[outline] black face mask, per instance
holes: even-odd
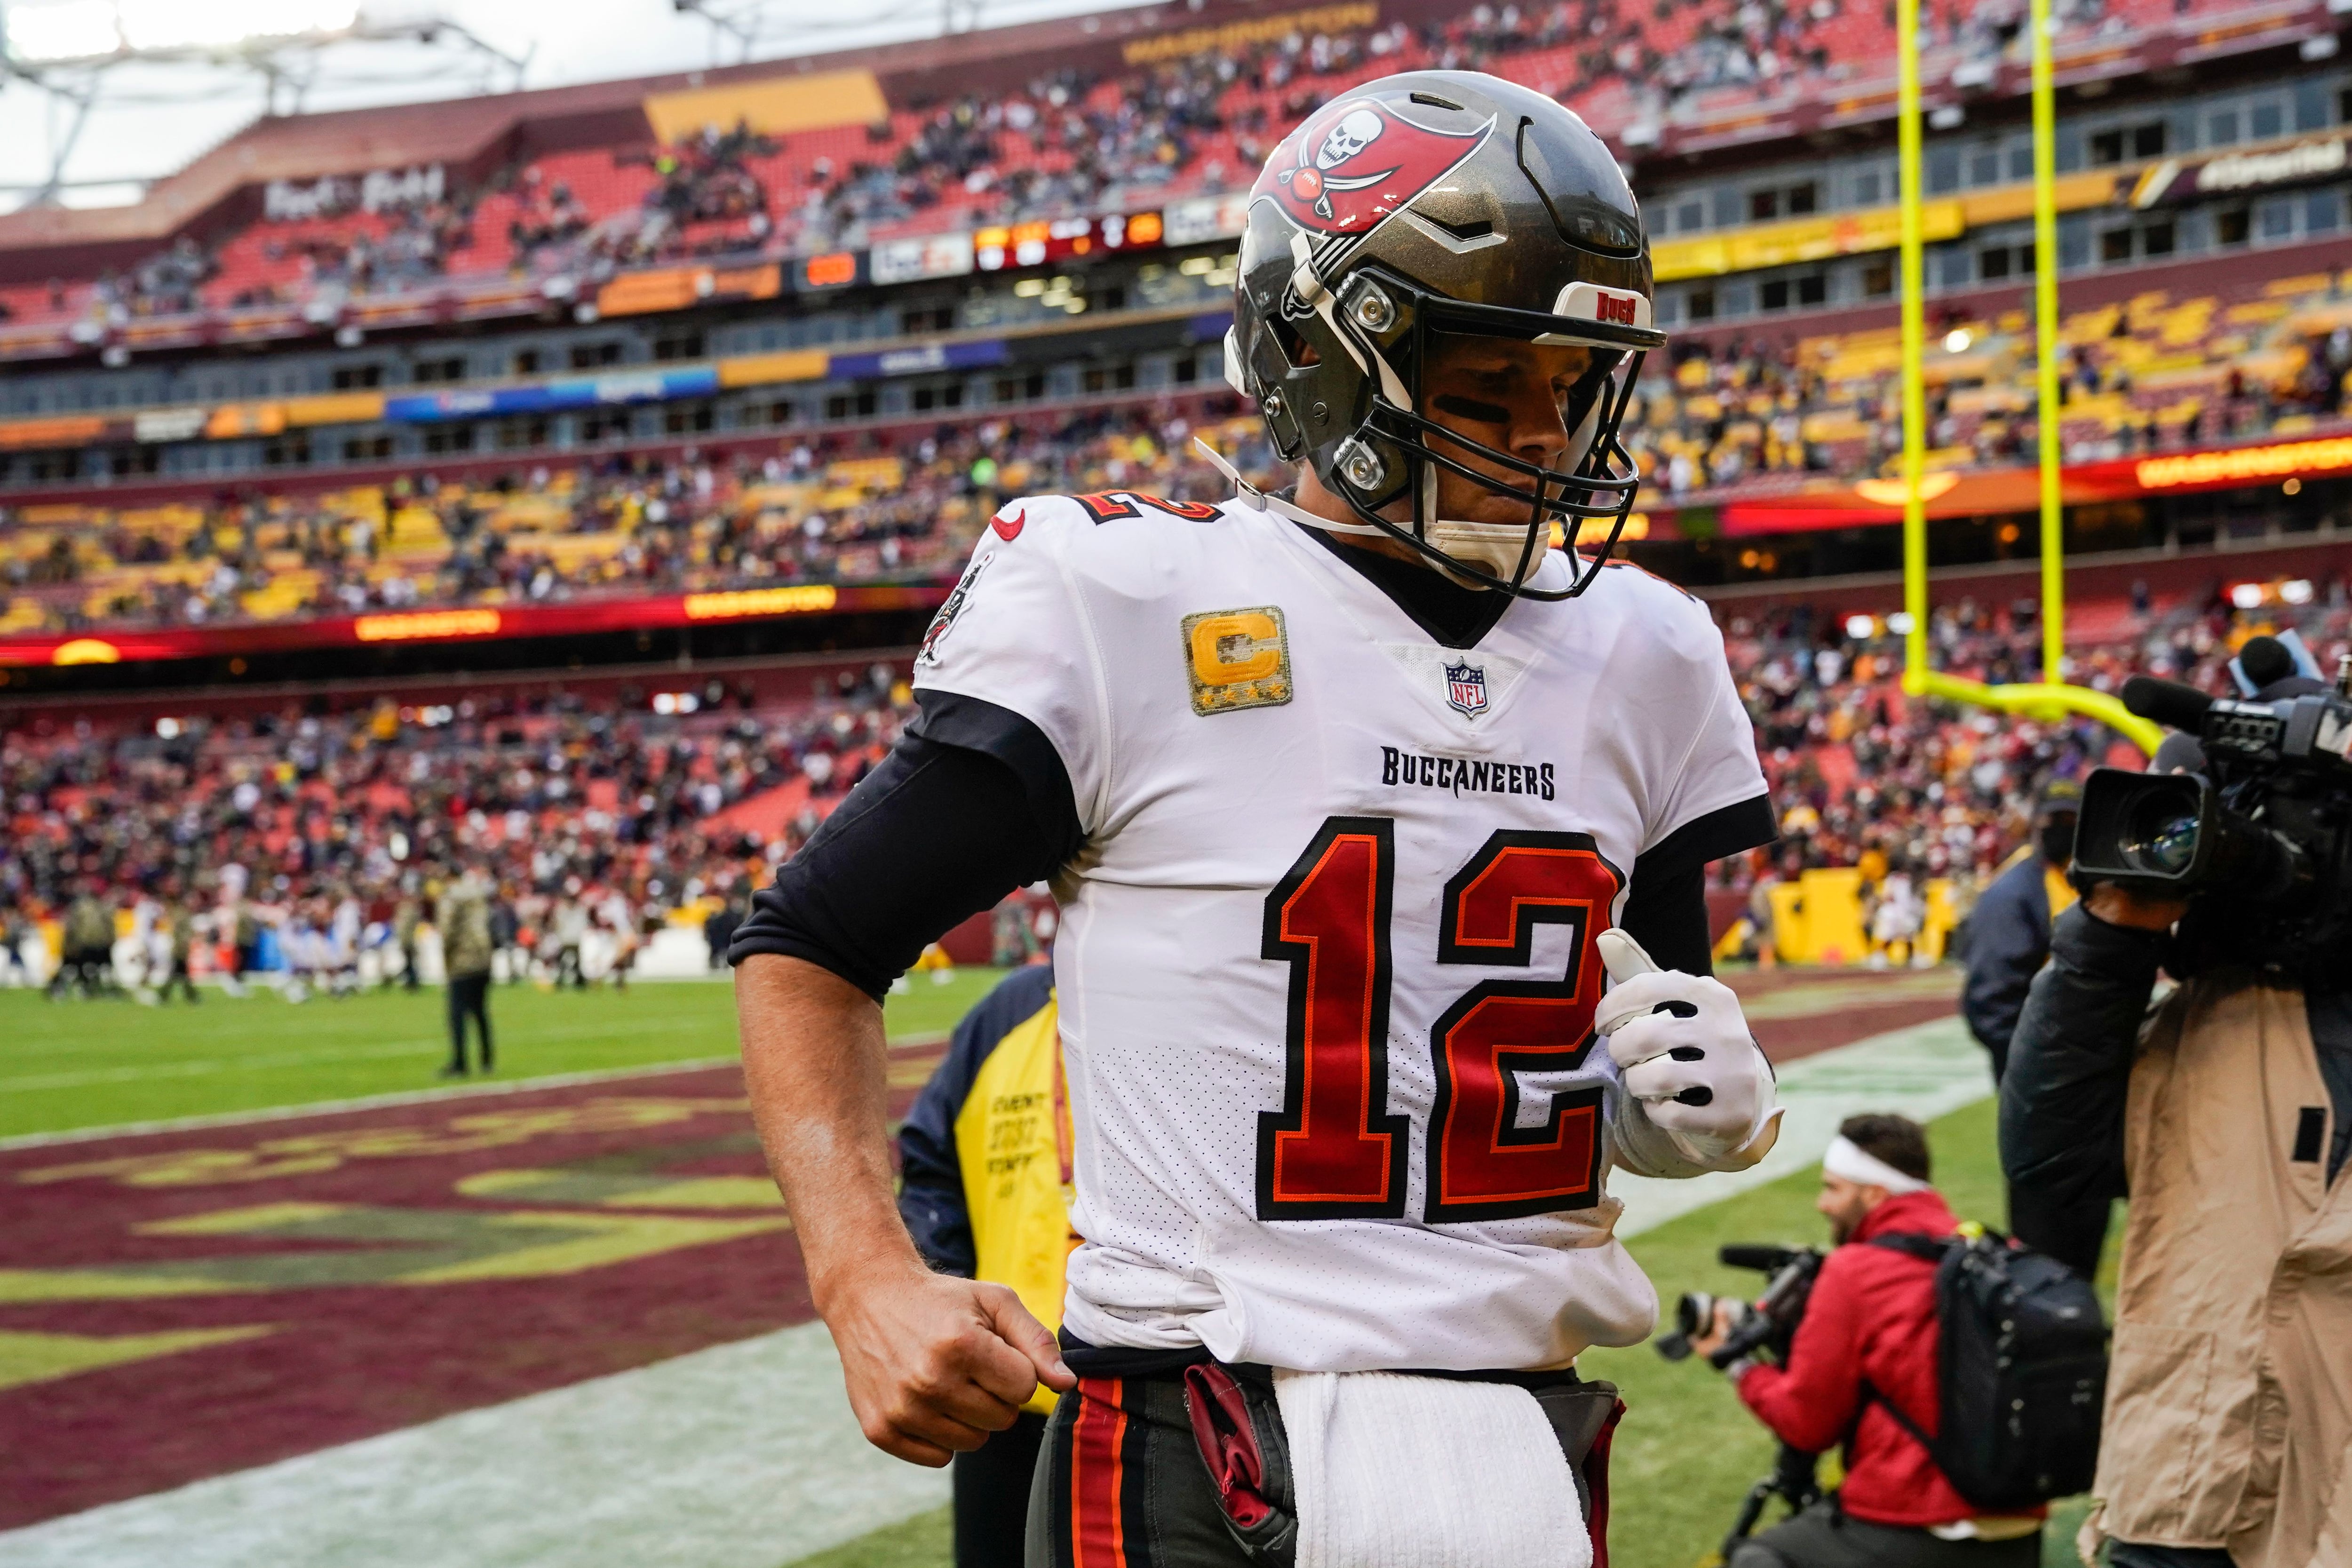
[[[2072,861],[2078,818],[2073,814],[2059,814],[2046,820],[2038,830],[2037,837],[2042,858],[2051,864],[2063,867]]]

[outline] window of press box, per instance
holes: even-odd
[[[417,360],[414,364],[411,377],[418,384],[461,382],[467,377],[467,363],[463,356],[454,355]]]
[[[1924,177],[1927,189],[1930,194],[1945,194],[1959,188],[1961,182],[1961,153],[1958,147],[1948,143],[1930,147],[1926,153]]]
[[[1694,288],[1686,294],[1686,306],[1689,318],[1695,321],[1714,320],[1717,312],[1716,290],[1711,287]]]
[[[664,410],[663,426],[666,435],[679,435],[707,433],[716,426],[715,406],[706,400],[688,403],[673,405]]]
[[[691,361],[706,357],[708,350],[707,338],[700,330],[658,335],[653,342],[653,358],[657,362]]]
[[[873,417],[878,407],[877,394],[870,388],[853,394],[838,394],[828,395],[825,404],[825,416],[829,421]]]
[[[1862,289],[1866,298],[1883,298],[1893,294],[1895,287],[1895,262],[1892,257],[1882,256],[1865,263],[1862,272]]]
[[[1130,390],[1136,385],[1136,370],[1132,362],[1112,366],[1096,366],[1086,368],[1082,377],[1083,390],[1088,394]]]
[[[914,387],[910,396],[910,407],[917,412],[926,412],[940,408],[961,408],[964,403],[965,386],[959,381],[943,386],[925,385]]]
[[[2223,247],[2242,246],[2249,241],[2252,227],[2250,209],[2242,206],[2221,209],[2213,215],[2214,244]]]
[[[381,364],[340,365],[332,371],[331,380],[331,388],[336,391],[372,390],[382,386],[383,372]]]
[[[2090,138],[2090,162],[2095,166],[2111,165],[2131,160],[2162,157],[2167,148],[2167,124],[2161,121],[2152,121],[2136,126],[2114,127],[2094,133]]]
[[[918,305],[900,311],[900,330],[904,335],[914,336],[953,330],[957,323],[957,311],[952,304]]]
[[[1759,308],[1765,311],[1819,306],[1827,300],[1827,280],[1824,274],[1813,273],[1793,278],[1780,278],[1765,281],[1759,286]]]
[[[538,374],[542,368],[542,353],[537,347],[517,350],[511,357],[511,372],[517,375],[527,375]]]
[[[572,346],[568,355],[570,367],[574,370],[587,370],[619,364],[623,356],[623,345],[617,340],[593,343],[579,343]]]

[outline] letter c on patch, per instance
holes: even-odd
[[[1270,616],[1259,611],[1240,611],[1202,618],[1192,629],[1189,641],[1192,670],[1197,679],[1205,686],[1218,687],[1262,679],[1276,673],[1283,665],[1280,628]]]

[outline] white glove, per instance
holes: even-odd
[[[1633,938],[1613,928],[1601,934],[1596,943],[1612,983],[1596,1012],[1595,1030],[1606,1038],[1627,1093],[1641,1101],[1647,1118],[1702,1164],[1712,1164],[1754,1142],[1778,1115],[1770,1068],[1745,1020],[1736,994],[1713,977],[1660,969]]]

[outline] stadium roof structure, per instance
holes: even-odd
[[[1040,68],[1119,64],[1129,45],[1166,37],[1175,24],[1213,31],[1221,24],[1315,27],[1367,26],[1382,9],[1372,0],[1269,11],[1246,0],[1203,0],[1202,4],[1157,5],[733,67],[471,98],[260,119],[159,182],[136,204],[107,208],[33,207],[0,216],[0,279],[19,280],[113,264],[168,241],[261,184],[424,164],[475,169],[511,155],[663,140],[669,110],[701,98],[715,116],[721,100],[748,110],[780,88],[801,93],[819,80],[824,101],[785,131],[869,122],[893,103],[915,103],[946,93],[1020,82]],[[1431,0],[1404,0],[1405,10],[1436,10]]]
[[[1045,70],[1131,68],[1279,38],[1288,33],[1340,32],[1459,17],[1454,0],[1326,0],[1295,6],[1241,0],[1183,1],[701,71],[414,104],[261,119],[153,185],[141,203],[107,209],[33,208],[0,216],[0,282],[33,281],[122,264],[216,218],[241,215],[265,184],[437,163],[456,174],[482,174],[504,159],[579,148],[657,142],[732,115],[778,132],[856,125],[977,89],[1013,89]],[[1891,63],[1862,59],[1829,91],[1813,83],[1697,100],[1659,118],[1639,110],[1629,97],[1615,118],[1596,111],[1596,125],[1629,161],[1760,149],[1773,142],[1890,120],[1895,104]],[[2061,39],[2056,50],[2059,84],[2077,86],[2273,50],[2332,47],[2343,21],[2330,0],[2208,0],[2189,12]],[[1930,110],[2019,95],[2025,86],[2022,60],[1969,60],[1946,48],[1928,62]]]

